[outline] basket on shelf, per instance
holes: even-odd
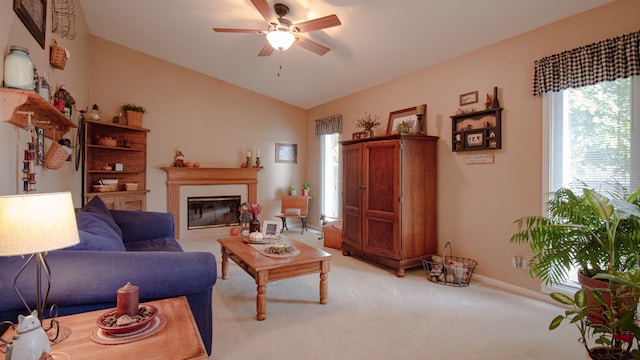
[[[427,276],[430,281],[435,283],[453,286],[463,287],[468,286],[477,263],[475,260],[451,256],[452,252],[451,247],[451,242],[446,242],[443,256],[437,255],[428,255],[421,258],[422,264]],[[447,249],[449,249],[449,256],[447,256]]]
[[[143,113],[141,112],[129,110],[125,110],[125,117],[129,126],[140,127],[142,127],[142,121]]]
[[[65,48],[58,46],[56,40],[54,39],[50,47],[50,64],[55,68],[62,70],[65,68],[67,60],[67,51]]]
[[[61,167],[72,152],[71,148],[62,145],[57,142],[53,142],[47,152],[45,156],[44,165],[45,168],[53,170],[59,169]]]

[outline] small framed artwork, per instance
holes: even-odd
[[[264,220],[262,224],[262,232],[263,238],[267,238],[274,239],[279,238],[280,234],[280,229],[281,227],[280,222],[268,220]]]
[[[42,49],[45,49],[46,18],[47,14],[47,0],[13,0],[13,9],[25,26],[36,40]]]
[[[297,144],[275,143],[275,163],[297,163]]]
[[[398,125],[404,122],[409,126],[409,134],[415,134],[421,131],[420,127],[420,123],[418,121],[418,107],[424,116],[426,109],[426,105],[420,105],[396,111],[390,112],[387,128],[387,134],[389,135],[398,133]]]
[[[460,95],[459,102],[460,106],[462,106],[477,103],[478,101],[478,91],[474,91],[474,92],[465,93]]]
[[[484,134],[483,130],[478,132],[474,132],[468,133],[466,135],[466,146],[469,147],[483,147],[484,145]]]
[[[354,132],[352,135],[352,139],[359,139],[363,138],[363,132]]]

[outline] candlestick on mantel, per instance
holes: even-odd
[[[261,156],[261,151],[259,150],[257,150],[256,155],[257,158],[260,158]]]
[[[246,157],[249,158],[251,158],[252,155],[250,151],[246,153]]]

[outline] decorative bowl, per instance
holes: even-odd
[[[146,326],[159,314],[157,308],[151,305],[145,305],[139,305],[139,314],[143,308],[147,308],[146,309],[150,314],[142,318],[138,321],[127,325],[115,326],[107,326],[104,322],[105,318],[110,317],[110,316],[114,317],[117,310],[115,308],[107,311],[102,314],[98,317],[96,321],[96,325],[106,333],[109,334],[125,334],[134,332],[144,328]]]

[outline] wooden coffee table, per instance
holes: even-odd
[[[280,258],[269,257],[261,253],[248,244],[243,242],[242,236],[217,239],[221,246],[222,258],[222,279],[228,279],[228,260],[231,259],[253,277],[257,285],[257,296],[256,300],[257,320],[266,320],[266,286],[267,282],[320,272],[320,283],[319,288],[320,304],[326,304],[328,291],[328,273],[330,269],[330,254],[317,248],[312,247],[301,242],[283,237],[283,239],[292,244],[301,252],[297,255],[292,257]]]
[[[96,326],[96,319],[107,310],[102,310],[59,317],[60,324],[71,329],[71,333],[69,337],[60,343],[51,346],[51,353],[67,353],[72,360],[83,359],[160,359],[209,359],[188,303],[185,297],[174,298],[144,303],[153,305],[158,309],[158,313],[167,317],[167,323],[159,332],[147,338],[125,344],[109,345],[98,344],[91,340],[91,333]],[[6,339],[11,339],[13,332],[10,328],[2,337]],[[5,354],[0,351],[0,359],[5,360]],[[117,292],[114,291],[114,299]]]

